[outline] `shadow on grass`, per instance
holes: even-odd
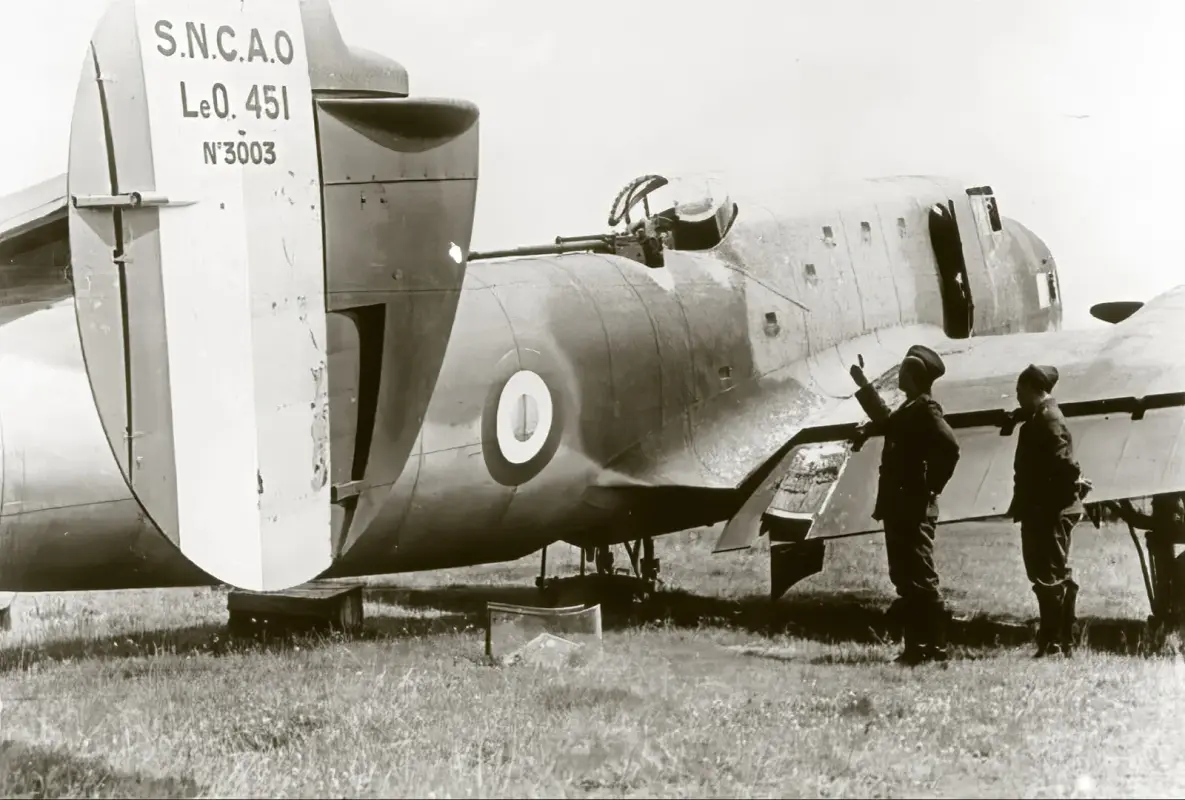
[[[159,778],[138,774],[117,772],[100,760],[75,756],[63,750],[30,745],[12,740],[0,741],[0,796],[12,797],[190,798],[205,794],[205,790],[188,778]]]
[[[649,601],[625,609],[615,604],[602,604],[602,624],[605,631],[658,625],[678,628],[721,627],[765,635],[783,634],[826,643],[852,643],[873,644],[899,638],[899,630],[886,613],[889,603],[884,597],[870,592],[851,592],[840,595],[824,592],[801,592],[771,603],[767,596],[724,598],[699,595],[682,591],[657,592]],[[531,587],[452,586],[427,589],[367,588],[367,601],[410,608],[433,608],[464,616],[472,625],[483,626],[487,602],[543,606],[539,592]],[[950,621],[948,637],[952,645],[975,649],[1026,645],[1034,641],[1035,622],[985,614]],[[1095,617],[1080,617],[1077,628],[1082,644],[1094,650],[1123,654],[1138,653],[1146,633],[1144,620]]]
[[[356,632],[301,630],[271,633],[265,631],[254,636],[230,636],[226,624],[214,624],[128,633],[104,637],[76,637],[37,642],[16,643],[0,649],[0,674],[26,670],[36,665],[76,661],[125,659],[130,662],[121,670],[128,679],[161,668],[150,663],[135,663],[131,659],[170,656],[202,655],[216,657],[249,653],[282,653],[298,648],[310,650],[342,643],[399,638],[403,639],[434,636],[464,628],[472,622],[465,614],[446,614],[433,617],[403,617],[373,616]],[[200,665],[191,667],[177,666],[175,671],[204,668]]]
[[[431,637],[476,627],[484,629],[487,602],[542,606],[539,592],[530,586],[457,585],[435,588],[367,587],[365,597],[368,602],[407,609],[445,612],[434,617],[371,615],[357,633],[298,631],[259,634],[251,637],[230,636],[225,623],[137,632],[101,637],[91,636],[12,644],[0,649],[0,674],[24,670],[46,663],[122,659],[128,662],[121,669],[127,679],[156,670],[181,671],[211,668],[209,660],[168,665],[135,661],[157,657],[199,655],[217,657],[249,653],[282,653],[299,647],[308,651],[349,642]],[[678,591],[659,592],[645,603],[625,606],[613,602],[601,604],[604,630],[638,629],[652,626],[691,629],[710,627],[742,630],[761,635],[783,634],[826,643],[879,643],[899,636],[886,614],[887,599],[872,592],[801,592],[772,603],[764,596],[721,598]],[[952,621],[948,632],[951,645],[968,649],[1021,646],[1033,642],[1034,624],[1004,617],[981,615]],[[1079,620],[1082,642],[1094,650],[1124,654],[1139,653],[1145,634],[1144,621],[1089,617]]]

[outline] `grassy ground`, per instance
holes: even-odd
[[[649,618],[607,625],[602,656],[565,671],[484,665],[481,610],[488,598],[524,602],[537,561],[378,580],[367,596],[367,634],[355,641],[326,638],[270,646],[229,643],[224,632],[225,594],[211,589],[18,597],[14,630],[0,638],[0,790],[5,796],[786,796],[1180,796],[1185,793],[1185,667],[1178,661],[1085,650],[1070,662],[1032,663],[1024,647],[960,647],[949,666],[902,670],[888,664],[895,647],[877,640],[878,613],[891,600],[880,539],[838,541],[829,551],[825,571],[802,583],[772,609],[768,606],[765,552],[711,556],[714,534],[673,536],[659,546],[672,592]],[[939,539],[939,564],[955,612],[993,622],[1026,621],[1036,610],[1021,569],[1016,531],[1009,526],[955,527]],[[1092,626],[1135,631],[1147,610],[1137,561],[1125,531],[1083,528],[1077,533],[1072,556],[1081,585],[1080,612]],[[573,553],[551,553],[552,565],[575,564]]]

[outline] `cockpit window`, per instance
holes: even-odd
[[[676,202],[674,209],[678,216],[686,219],[701,216],[713,212],[715,209],[713,201],[709,196],[698,200],[684,203],[680,203]]]
[[[731,229],[740,208],[709,179],[677,179],[669,181],[662,176],[652,175],[636,179],[623,190],[615,201],[609,220],[623,221],[626,215],[624,207],[633,203],[629,213],[628,229],[632,231],[650,228],[661,237],[666,249],[700,251],[709,250],[719,245]]]
[[[681,213],[672,225],[672,237],[671,248],[677,250],[708,250],[717,246],[724,238],[730,230],[738,211],[736,204],[727,199],[724,205],[697,217],[685,216]]]

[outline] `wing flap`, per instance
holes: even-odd
[[[749,483],[738,489],[738,495],[744,500],[738,502],[735,512],[729,518],[712,552],[718,553],[749,548],[760,534],[761,519],[770,507],[782,482],[788,473],[827,469],[827,456],[835,453],[833,449],[819,446],[850,441],[858,427],[854,423],[804,429],[750,476]],[[840,463],[838,475],[842,476],[847,464],[851,462],[850,458]]]
[[[1075,452],[1084,474],[1095,485],[1087,501],[1096,502],[1185,490],[1185,395],[1174,394],[1149,398],[1142,403],[1131,399],[1066,404],[1062,407],[1074,440]],[[959,440],[961,454],[957,468],[940,499],[940,524],[1003,515],[1011,498],[1016,437],[1008,415],[959,414],[947,416]],[[824,538],[878,532],[884,528],[872,518],[883,437],[870,437],[858,450],[853,450],[828,499],[807,538]]]

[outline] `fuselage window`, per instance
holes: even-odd
[[[776,312],[771,311],[765,313],[765,324],[764,328],[766,336],[775,336],[781,331]]]
[[[864,244],[870,244],[872,239],[870,222],[862,221],[861,224],[861,235]]]
[[[999,213],[996,198],[993,196],[988,196],[985,200],[986,208],[991,229],[994,232],[1000,232],[1002,228],[1001,218]]]
[[[907,228],[906,221],[904,217],[898,217],[897,220],[897,226],[899,238],[905,239],[907,235]]]
[[[831,245],[834,241],[833,232],[831,226],[823,226],[823,234],[824,240],[827,245]]]
[[[1048,280],[1048,272],[1045,275],[1039,274],[1035,276],[1036,280],[1037,297],[1039,308],[1044,309],[1049,307],[1051,300],[1051,292],[1052,282]]]

